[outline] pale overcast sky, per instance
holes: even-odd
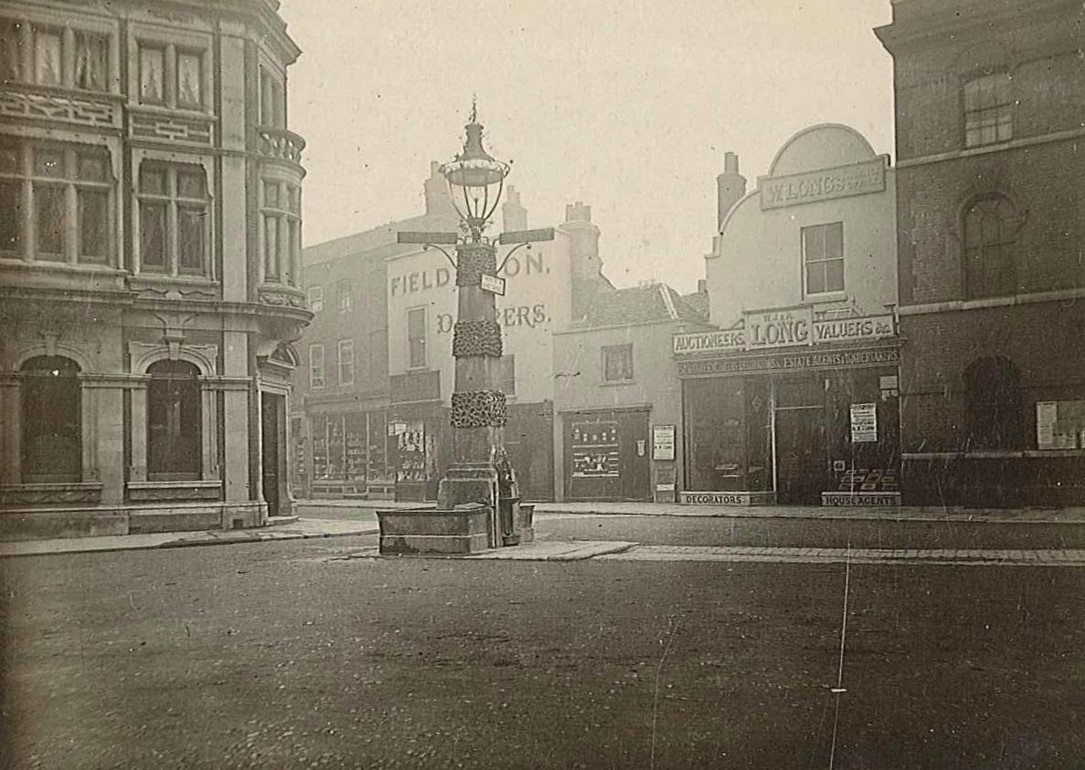
[[[304,54],[290,70],[290,128],[305,137],[304,233],[307,246],[423,212],[422,186],[431,160],[448,161],[458,150],[474,93],[491,155],[514,163],[509,183],[521,192],[531,228],[561,223],[566,202],[585,201],[602,231],[600,247],[606,273],[618,287],[658,278],[685,292],[694,290],[716,227],[715,176],[722,171],[724,151],[736,152],[751,189],[782,143],[803,127],[824,122],[844,123],[860,131],[879,153],[892,153],[892,60],[871,31],[891,19],[890,0],[546,0],[282,0],[281,14]]]

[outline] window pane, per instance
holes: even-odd
[[[108,42],[105,36],[76,31],[75,36],[75,84],[77,88],[98,91],[105,91],[108,87]]]
[[[299,224],[297,220],[291,219],[287,221],[288,229],[288,239],[286,253],[282,266],[283,279],[285,283],[293,284],[295,267],[298,263],[298,259],[300,247]]]
[[[803,254],[806,261],[818,260],[823,258],[824,254],[824,241],[822,227],[808,227],[802,229],[803,249]]]
[[[278,280],[280,273],[280,247],[278,235],[278,218],[274,216],[264,216],[265,279],[269,280]]]
[[[40,185],[34,185],[34,204],[38,259],[61,259],[63,255],[63,240],[65,213],[65,192],[64,187]]]
[[[110,225],[108,199],[108,192],[104,190],[91,190],[83,189],[78,191],[78,209],[80,240],[80,261],[102,263],[107,262],[108,236]]]
[[[818,262],[807,266],[807,286],[806,291],[810,294],[825,292],[826,290],[824,263]]]
[[[844,291],[844,259],[836,259],[825,262],[825,275],[826,291]]]
[[[177,175],[178,193],[178,197],[203,200],[206,196],[204,175],[202,171],[190,172],[192,171],[179,171]]]
[[[177,59],[177,100],[179,105],[187,107],[198,108],[202,106],[202,100],[201,95],[202,91],[201,76],[202,68],[200,55],[192,52],[179,52]]]
[[[204,241],[205,231],[204,226],[205,212],[204,208],[188,207],[178,207],[177,215],[178,233],[178,248],[179,270],[186,273],[202,273],[204,268]]]
[[[424,366],[426,362],[425,335],[426,314],[424,309],[416,309],[408,312],[409,366],[414,367]]]
[[[199,372],[192,364],[181,361],[163,361],[152,365],[148,370],[151,378],[147,388],[147,443],[148,474],[191,478],[199,476],[202,464],[202,435]]]
[[[9,174],[22,174],[21,155],[18,145],[4,143],[0,145],[0,173]]]
[[[35,82],[42,85],[62,85],[61,66],[61,37],[59,32],[51,30],[36,29],[34,35],[35,57]]]
[[[22,368],[21,396],[22,406],[22,454],[24,482],[77,481],[81,478],[82,463],[81,450],[81,399],[77,365],[65,358],[40,356],[29,360]]]
[[[280,203],[279,198],[280,185],[275,182],[265,182],[264,185],[265,206],[273,208],[278,208]]]
[[[34,172],[35,176],[58,178],[64,178],[64,156],[63,151],[53,150],[42,150],[40,149],[35,152],[34,159]]]
[[[836,222],[825,226],[825,258],[843,258],[843,230],[842,223]]]
[[[94,154],[80,152],[77,158],[77,177],[82,180],[93,181],[108,181],[108,160],[106,156],[95,153]]]
[[[140,101],[147,103],[160,104],[164,102],[164,50],[156,48],[140,47]]]
[[[16,253],[21,250],[20,225],[23,215],[21,195],[21,183],[5,181],[0,183],[0,252],[11,252]]]
[[[7,20],[0,20],[0,84],[17,80],[21,69],[20,38],[19,23]]]
[[[154,202],[141,202],[140,207],[141,235],[141,263],[143,268],[149,270],[162,271],[166,269],[167,261],[167,242],[166,238],[167,218],[167,208],[165,204]]]
[[[151,166],[145,164],[141,167],[140,182],[140,193],[147,194],[163,195],[167,194],[166,179],[166,175],[165,170],[159,167]]]

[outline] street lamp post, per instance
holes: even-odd
[[[504,427],[507,422],[506,396],[497,384],[497,369],[503,353],[502,330],[496,319],[496,295],[504,293],[505,280],[498,277],[496,242],[520,244],[514,248],[555,237],[552,229],[506,232],[493,240],[483,235],[498,205],[510,166],[489,156],[482,144],[482,126],[473,107],[462,151],[451,161],[440,166],[439,171],[445,177],[453,203],[461,219],[461,233],[399,232],[398,241],[440,250],[452,262],[456,272],[457,318],[453,328],[452,354],[455,360],[454,389],[451,398],[451,422],[453,429],[453,462],[441,479],[438,492],[437,512],[461,511],[464,507],[488,510],[488,547],[513,545],[530,536],[530,526],[521,515],[516,475],[504,447]],[[434,534],[429,542],[421,536],[410,548],[414,552],[432,542],[436,551],[454,548]],[[455,259],[440,246],[455,244]],[[431,522],[425,525],[441,530],[441,522]]]

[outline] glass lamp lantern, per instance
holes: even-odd
[[[504,181],[510,170],[509,164],[496,160],[485,151],[482,142],[482,127],[472,114],[471,122],[466,125],[466,137],[463,150],[455,159],[439,167],[439,171],[446,179],[453,204],[469,231],[472,240],[477,242],[497,207],[503,190]]]

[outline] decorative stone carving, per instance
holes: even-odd
[[[296,164],[301,164],[301,155],[306,143],[302,137],[288,130],[265,127],[259,129],[258,152],[264,157],[277,160],[287,161]]]
[[[507,423],[507,404],[505,395],[502,391],[488,390],[453,392],[451,404],[451,423],[454,428],[502,427]]]
[[[91,98],[75,98],[64,95],[27,93],[11,89],[0,90],[0,115],[10,117],[36,118],[95,127],[105,127],[114,126],[119,123],[118,107],[108,100],[95,100]]]
[[[493,246],[485,243],[468,243],[460,246],[457,250],[457,263],[456,280],[457,286],[478,286],[481,282],[481,275],[485,273],[491,275],[496,275],[496,252]]]
[[[103,484],[94,482],[74,482],[70,483],[17,485],[0,487],[0,507],[51,505],[98,504],[101,499]]]
[[[293,307],[302,309],[306,308],[305,296],[298,291],[285,289],[280,290],[264,288],[260,288],[258,292],[260,301],[265,304],[283,307]]]
[[[458,358],[477,356],[484,356],[501,357],[503,352],[501,329],[500,325],[495,321],[479,320],[469,320],[465,321],[457,321],[454,326],[453,343],[453,357]]]
[[[211,119],[193,118],[137,112],[131,114],[130,130],[133,137],[187,142],[211,146],[213,126]]]

